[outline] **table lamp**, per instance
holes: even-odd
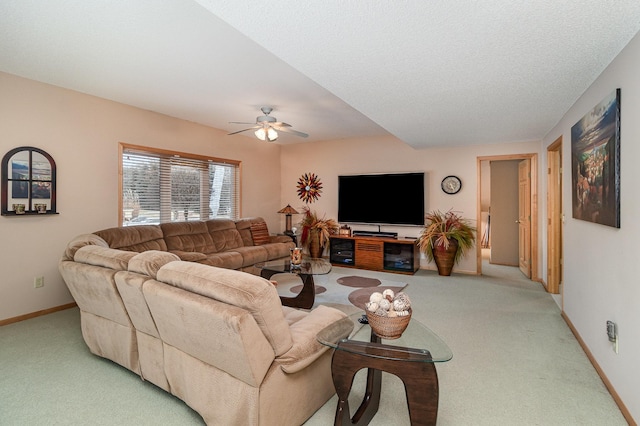
[[[293,235],[292,226],[292,215],[295,214],[299,214],[299,212],[298,212],[288,204],[287,206],[277,212],[286,215],[285,235]]]

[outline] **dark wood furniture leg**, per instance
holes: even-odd
[[[334,425],[338,426],[347,425],[367,425],[378,411],[381,389],[381,376],[383,371],[393,374],[400,378],[404,384],[410,418],[412,425],[435,425],[437,420],[438,398],[438,381],[434,362],[429,362],[430,354],[408,348],[407,360],[392,360],[383,358],[393,350],[393,356],[398,357],[397,347],[381,344],[371,345],[364,342],[346,341],[338,343],[338,348],[334,352],[332,363],[332,375],[337,394],[339,398]],[[348,396],[352,386],[355,374],[363,368],[368,368],[366,392],[361,405],[351,419],[350,415]],[[363,355],[355,352],[360,350],[364,351],[365,345],[370,347],[366,350],[369,355]],[[410,361],[410,359],[421,359],[422,361]]]
[[[296,308],[311,309],[313,306],[315,299],[315,286],[312,274],[305,274],[301,273],[297,275],[302,279],[303,287],[299,294],[293,297],[279,296],[283,305]],[[274,274],[283,272],[278,272],[262,269],[261,272],[261,276],[266,279],[270,279]]]

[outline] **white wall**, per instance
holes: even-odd
[[[32,146],[45,150],[57,163],[57,205],[60,215],[9,217],[0,217],[0,233],[2,244],[0,259],[0,320],[9,318],[73,302],[57,270],[57,264],[68,241],[76,235],[118,225],[118,143],[123,142],[242,161],[242,216],[264,216],[272,232],[283,231],[284,221],[276,212],[280,209],[280,147],[243,136],[227,136],[222,131],[10,75],[0,72],[0,156],[18,146]],[[32,279],[37,276],[45,276],[45,286],[35,290]]]
[[[482,178],[481,185],[481,208],[483,212],[489,212],[491,201],[491,174],[490,161],[486,160],[481,162],[481,174]]]
[[[323,184],[323,193],[318,201],[309,205],[311,209],[332,218],[337,218],[337,199],[338,175],[345,174],[418,171],[425,172],[426,195],[425,199],[426,211],[438,209],[444,211],[451,209],[462,212],[465,217],[476,220],[478,182],[477,181],[477,156],[486,156],[529,153],[540,152],[540,142],[528,142],[485,145],[462,148],[443,148],[423,150],[416,150],[394,137],[384,138],[341,140],[310,144],[287,145],[282,147],[282,196],[283,205],[290,203],[295,209],[301,209],[304,204],[296,195],[296,182],[303,173],[312,172],[318,174]],[[456,175],[462,179],[462,189],[458,194],[450,195],[444,194],[440,187],[441,180],[448,175]],[[475,251],[470,253],[454,268],[454,272],[477,273]],[[386,226],[382,230],[398,232],[398,236],[418,236],[420,227],[398,227]],[[421,267],[435,270],[435,264],[428,264],[422,254]],[[300,220],[299,216],[294,218],[294,223]],[[360,226],[356,229],[366,229],[366,226]]]
[[[640,366],[640,259],[639,255],[640,227],[640,193],[636,185],[640,182],[640,168],[637,164],[640,153],[640,70],[640,35],[636,35],[630,43],[576,102],[544,140],[545,148],[562,135],[563,142],[563,208],[566,219],[564,227],[564,278],[563,295],[564,311],[630,412],[636,421],[640,420]],[[571,201],[571,127],[596,105],[616,88],[621,88],[621,228],[619,229],[573,219]],[[615,353],[607,338],[605,325],[607,320],[616,321],[619,327],[619,354]]]

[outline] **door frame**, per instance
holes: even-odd
[[[531,246],[530,242],[531,238],[531,186],[530,178],[531,172],[531,163],[529,159],[518,161],[518,233],[519,237],[518,246],[518,265],[520,270],[527,278],[531,279],[532,274],[531,257]]]
[[[538,214],[538,153],[524,153],[522,154],[515,154],[488,156],[477,156],[477,231],[476,242],[480,241],[481,237],[481,217],[482,173],[481,163],[484,161],[496,161],[519,160],[529,159],[531,167],[530,180],[531,220],[531,239],[530,243],[531,263],[531,280],[541,282],[538,270],[539,263]],[[480,244],[476,243],[477,273],[482,275],[482,249]]]
[[[543,284],[549,293],[559,294],[563,277],[562,269],[562,260],[563,256],[562,247],[562,176],[563,172],[562,159],[562,136],[561,136],[547,147],[547,162],[548,168],[547,191],[547,280]],[[558,176],[558,180],[553,179],[554,176]]]

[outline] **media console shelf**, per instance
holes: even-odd
[[[330,236],[330,261],[333,265],[380,271],[410,274],[414,274],[419,268],[420,262],[419,251],[414,240],[408,239],[400,239],[377,237],[349,236]]]

